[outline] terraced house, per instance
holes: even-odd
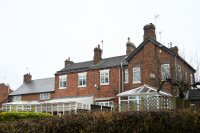
[[[139,104],[142,98],[149,98],[153,96],[159,96],[163,95],[168,96],[177,95],[179,90],[170,83],[163,84],[161,93],[157,93],[157,90],[160,86],[161,81],[168,80],[179,83],[192,84],[194,81],[194,77],[195,69],[182,58],[178,55],[178,47],[167,47],[156,40],[155,26],[151,23],[144,26],[143,42],[137,47],[131,42],[129,37],[126,46],[126,54],[118,56],[106,58],[102,58],[102,50],[99,45],[94,50],[94,55],[92,60],[88,61],[75,63],[69,59],[65,60],[65,65],[63,69],[56,72],[55,77],[51,79],[51,85],[47,90],[44,86],[49,84],[44,82],[40,84],[39,82],[43,80],[35,81],[36,85],[34,85],[34,81],[28,82],[28,86],[24,85],[11,94],[13,100],[21,98],[22,101],[57,99],[74,99],[82,97],[85,98],[90,98],[89,103],[107,106],[112,106],[116,103],[120,104],[133,102]],[[49,98],[42,99],[47,96]]]
[[[95,103],[107,106],[113,105],[111,104],[119,102],[118,99],[117,94],[120,94],[119,96],[123,97],[123,94],[120,93],[130,90],[142,87],[140,91],[145,90],[144,88],[147,87],[146,93],[151,90],[155,92],[159,88],[160,82],[167,79],[171,79],[176,82],[180,82],[191,83],[194,81],[194,75],[195,71],[193,67],[189,65],[186,61],[179,56],[177,46],[168,48],[156,40],[155,26],[151,24],[144,26],[144,39],[142,43],[137,47],[131,42],[129,37],[126,46],[126,55],[119,56],[102,59],[101,55],[102,51],[99,46],[94,49],[94,55],[93,60],[79,63],[75,63],[69,60],[65,60],[65,68],[59,71],[55,75],[55,97],[74,96],[78,96],[95,95]],[[164,94],[176,95],[178,90],[174,89],[170,83],[166,83],[163,87],[162,91],[167,92]],[[141,98],[138,97],[133,97],[133,100],[137,100]],[[139,95],[138,93],[129,95]]]

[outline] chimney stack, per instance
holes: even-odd
[[[28,73],[24,75],[24,80],[23,81],[24,83],[28,82],[32,80],[32,75],[29,73]]]
[[[176,46],[172,47],[169,49],[172,50],[174,53],[178,54],[178,47]]]
[[[143,29],[144,29],[144,34],[143,39],[145,40],[150,37],[156,40],[155,27],[152,23],[145,25]]]
[[[102,57],[102,51],[100,47],[100,45],[97,46],[99,47],[94,48],[94,55],[93,60],[94,64],[95,64],[99,63],[102,59],[101,55]]]
[[[127,47],[126,51],[126,55],[129,56],[136,48],[136,47],[131,41],[130,43],[130,38],[128,36],[128,42],[126,44],[126,49]]]
[[[70,57],[67,57],[69,58],[65,60],[65,68],[66,68],[70,65],[75,63],[72,61],[70,61]]]

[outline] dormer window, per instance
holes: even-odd
[[[59,76],[59,89],[65,89],[67,86],[67,75],[61,75],[63,76]]]

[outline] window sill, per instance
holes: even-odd
[[[46,100],[50,100],[50,98],[46,99],[39,99],[43,101]]]
[[[87,85],[83,86],[78,86],[78,88],[85,88],[86,86]]]
[[[66,87],[59,87],[59,89],[66,89]]]
[[[141,82],[132,82],[132,84],[141,84]]]
[[[100,85],[109,85],[109,83],[100,83]]]
[[[124,82],[124,84],[128,84],[130,82]]]

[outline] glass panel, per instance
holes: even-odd
[[[155,92],[157,91],[151,90],[148,92]]]
[[[146,99],[147,97],[147,95],[143,95],[138,97],[140,98],[138,99]]]
[[[149,89],[150,88],[145,87],[143,88],[142,89],[139,93],[147,93]]]
[[[136,96],[129,96],[129,99],[136,99]]]
[[[128,96],[126,97],[121,97],[121,100],[128,100]]]
[[[140,67],[135,67],[137,68],[133,68],[133,81],[136,82],[141,82],[140,69]]]

